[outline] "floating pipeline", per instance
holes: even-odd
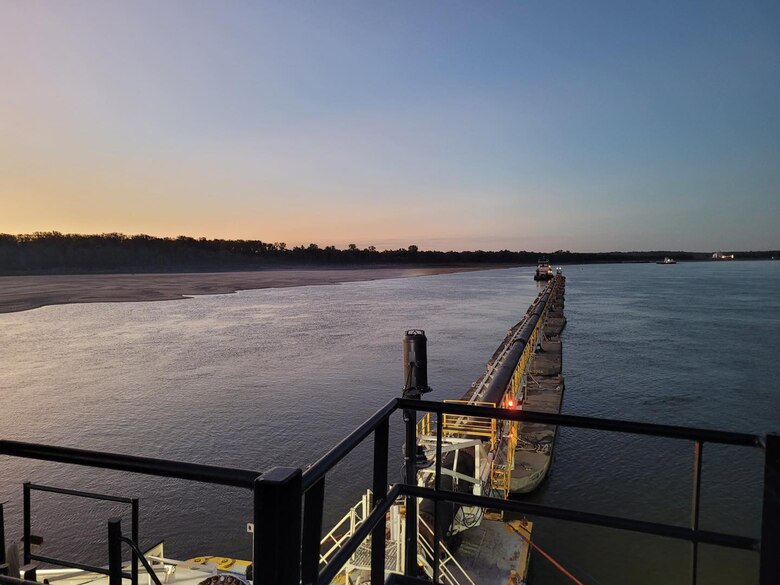
[[[560,414],[565,387],[562,369],[562,342],[560,336],[566,324],[566,318],[564,313],[565,297],[565,282],[557,289],[541,333],[538,350],[534,354],[529,366],[524,392],[523,409],[531,411]],[[510,483],[510,493],[527,493],[533,491],[543,482],[550,470],[557,431],[557,426],[537,423],[521,423],[518,428],[518,437]]]
[[[502,403],[507,393],[523,352],[531,340],[538,323],[544,312],[552,292],[548,291],[542,294],[529,309],[525,319],[520,324],[520,332],[509,339],[509,350],[499,366],[496,370],[485,391],[480,397],[481,401],[493,403],[497,405]]]
[[[441,489],[467,493],[478,493],[506,498],[516,487],[525,490],[528,483],[523,476],[529,467],[536,473],[538,467],[544,467],[541,475],[535,474],[536,486],[548,469],[534,461],[529,464],[525,452],[532,437],[525,437],[519,423],[497,422],[491,423],[481,417],[448,417],[444,416],[442,433],[446,447],[441,460],[442,471]],[[549,346],[549,337],[559,333],[565,320],[562,314],[565,279],[559,272],[538,295],[521,320],[512,327],[489,361],[484,372],[458,402],[508,408],[525,408],[530,388],[536,394],[536,382],[529,378],[538,360],[536,350]],[[440,534],[446,535],[445,542],[452,545],[454,536],[481,524],[486,511],[476,508],[464,508],[458,505],[447,504],[440,506],[437,522]],[[431,452],[433,436],[430,418],[426,417],[418,426],[418,438],[427,445],[429,459],[436,456]],[[420,514],[430,523],[434,522],[433,502],[421,502]],[[424,484],[432,482],[431,467],[421,470],[419,478]],[[517,453],[522,457],[520,478],[514,478]],[[415,377],[405,370],[405,393]]]

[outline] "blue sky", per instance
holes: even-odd
[[[306,2],[75,2],[8,2],[0,9],[0,232],[47,230],[254,238],[295,244],[307,242],[446,249],[625,250],[648,249],[764,249],[780,247],[780,6],[775,2]]]

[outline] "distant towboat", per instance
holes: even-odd
[[[666,257],[662,260],[660,260],[655,263],[657,264],[676,264],[675,260],[669,257]]]
[[[540,259],[537,264],[536,273],[535,271],[534,280],[537,281],[545,281],[553,279],[553,271],[551,265],[547,259]]]

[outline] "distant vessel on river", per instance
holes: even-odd
[[[534,281],[547,281],[553,279],[553,271],[549,261],[545,258],[538,261],[536,270],[534,276]]]

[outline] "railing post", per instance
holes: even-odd
[[[374,460],[373,477],[373,508],[375,508],[387,498],[388,478],[389,419],[385,418],[376,428],[374,432],[374,451],[373,456]],[[371,535],[371,585],[384,585],[385,579],[386,539],[386,517],[382,517]]]
[[[4,504],[0,501],[0,575],[5,575],[7,572],[4,566],[6,562],[6,550],[5,537],[4,514]]]
[[[253,556],[253,584],[258,585],[300,585],[301,571],[301,541],[302,473],[300,469],[284,467],[276,467],[256,478],[254,485],[254,522],[255,532]]]
[[[139,537],[139,502],[138,498],[133,498],[131,501],[131,537],[134,543],[138,546],[140,546]],[[131,581],[132,585],[138,585],[139,569],[139,558],[134,549],[132,552]]]
[[[762,523],[760,571],[760,585],[775,585],[780,582],[780,529],[780,434],[771,434],[766,436]]]
[[[324,476],[313,485],[304,495],[303,526],[301,562],[302,580],[303,585],[317,584],[320,559],[320,544],[322,536],[322,528],[325,482]]]
[[[108,550],[109,572],[109,585],[122,585],[122,578],[121,539],[122,535],[121,530],[121,518],[111,518],[108,522]]]
[[[694,463],[692,489],[691,530],[698,531],[699,527],[700,505],[702,462],[702,451],[703,445],[701,441],[695,441],[694,446]],[[697,581],[698,561],[698,541],[694,540],[692,544],[691,569],[691,584],[696,585]]]
[[[405,542],[406,557],[405,562],[405,575],[417,578],[417,544],[418,532],[417,509],[417,497],[412,495],[406,495]],[[416,412],[412,410],[404,410],[404,417],[406,425],[405,458],[405,484],[414,486],[417,484],[416,455]]]
[[[433,572],[433,583],[438,585],[440,576],[441,538],[439,533],[440,513],[440,502],[438,498],[434,500],[433,553],[434,561]],[[442,430],[443,416],[437,412],[436,433],[436,457],[434,483],[434,490],[438,492],[441,488],[442,450]]]
[[[31,561],[31,543],[30,539],[31,525],[30,481],[23,484],[23,565],[29,565]]]

